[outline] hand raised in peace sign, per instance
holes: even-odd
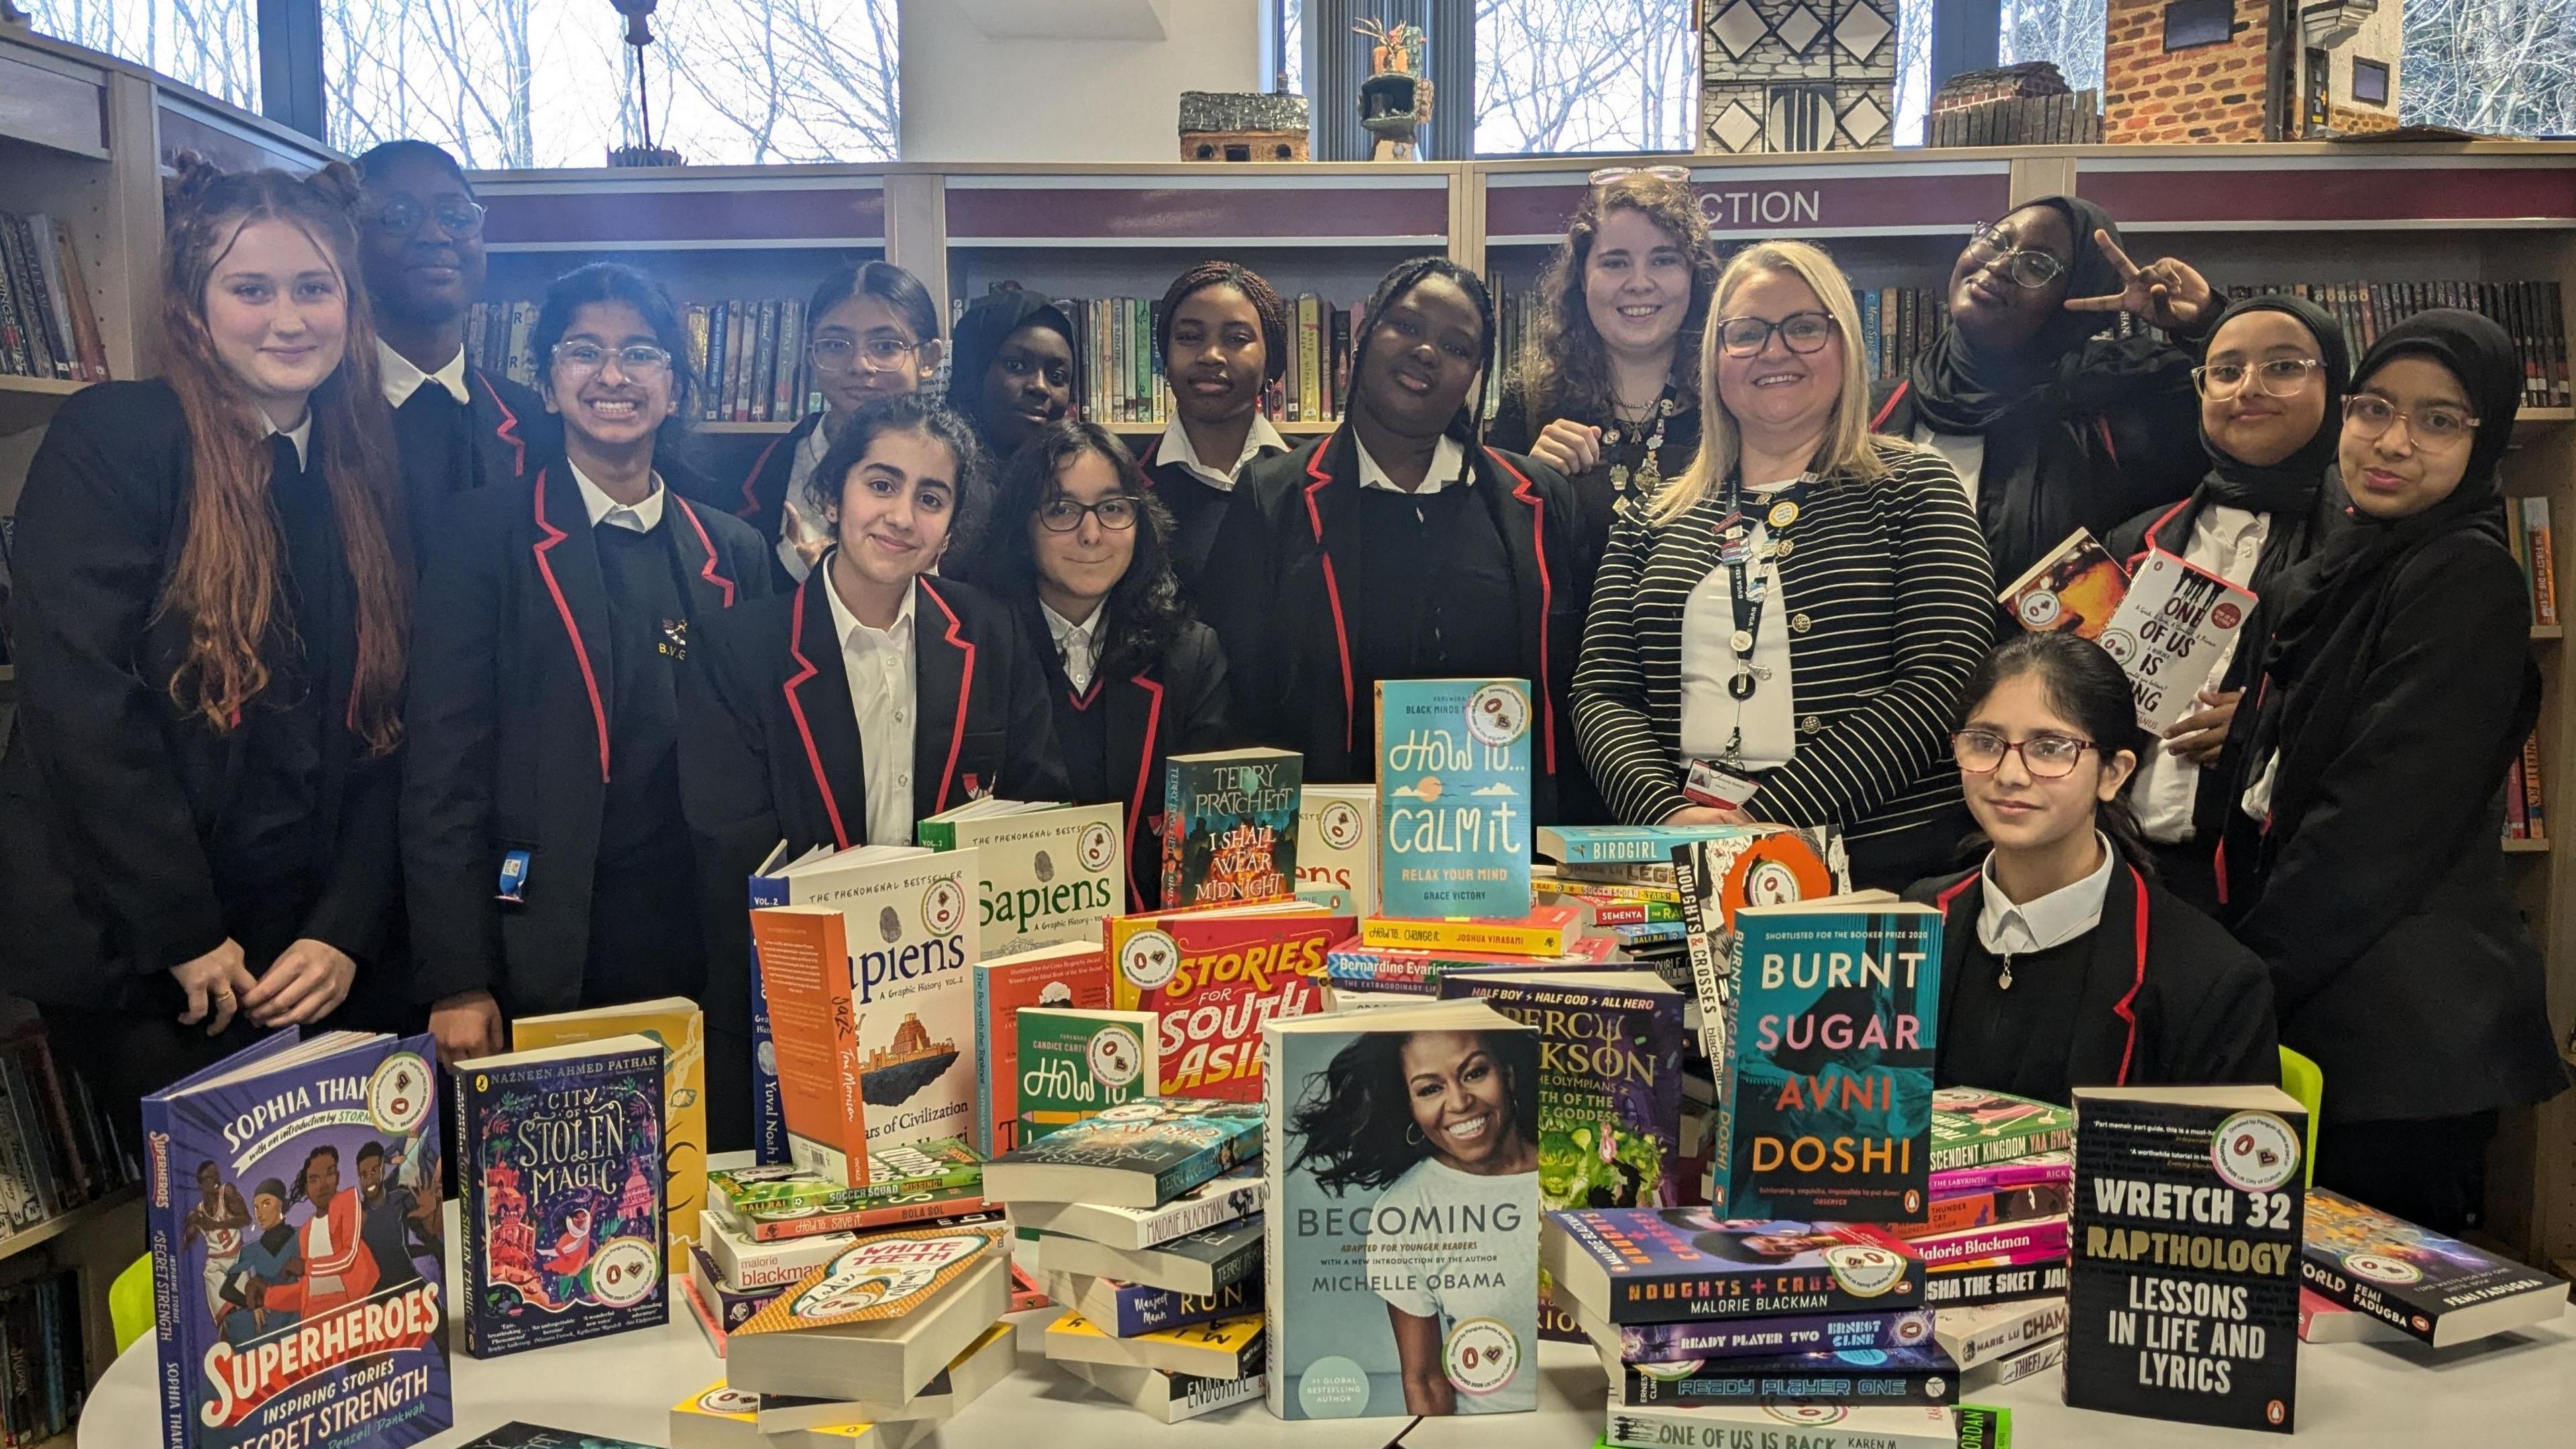
[[[2175,258],[2163,257],[2141,268],[2121,248],[2106,230],[2095,230],[2094,243],[2123,279],[2124,289],[2116,294],[2066,298],[2065,309],[2082,312],[2128,311],[2154,327],[2169,332],[2189,332],[2213,314],[2213,291],[2206,279],[2193,267]]]

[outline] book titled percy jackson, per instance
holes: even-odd
[[[1521,918],[1530,912],[1532,710],[1527,683],[1517,679],[1382,680],[1377,686],[1379,849],[1379,914],[1397,917]]]
[[[1298,828],[1302,781],[1302,756],[1290,751],[1259,747],[1171,756],[1167,762],[1162,862],[1165,909],[1254,903],[1293,895],[1296,886]]]
[[[452,1425],[440,1187],[441,1126],[430,1039],[334,1031],[303,1039],[291,1026],[142,1101],[164,1449],[242,1449],[286,1443],[313,1449],[410,1445]]]

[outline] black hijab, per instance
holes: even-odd
[[[1042,326],[1062,334],[1072,355],[1080,357],[1079,335],[1066,313],[1041,294],[1015,287],[988,294],[968,307],[954,327],[950,348],[951,368],[947,405],[972,419],[989,444],[992,438],[980,410],[984,378],[1005,340],[1026,326]],[[996,466],[1008,457],[1007,451],[997,450],[994,455]]]
[[[2060,310],[2029,342],[2010,354],[1987,354],[1974,349],[1956,327],[1945,327],[1911,365],[1909,392],[1919,416],[1937,431],[1957,435],[1983,434],[2040,403],[2070,357],[2110,321],[2103,314]],[[2122,290],[2122,278],[2094,240],[2097,229],[2119,240],[2116,224],[2106,211],[2080,198],[2053,195],[2014,209],[2043,206],[2059,212],[2069,226],[2073,244],[2066,296],[2071,297],[2113,294]]]

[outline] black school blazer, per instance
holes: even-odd
[[[1139,467],[1147,483],[1172,516],[1174,524],[1168,550],[1174,574],[1181,584],[1186,597],[1196,601],[1200,596],[1206,567],[1230,501],[1230,491],[1214,488],[1180,462],[1159,461],[1161,435],[1152,440],[1139,458]],[[1276,450],[1262,453],[1254,463],[1282,455]]]
[[[1201,610],[1222,639],[1242,726],[1256,740],[1301,752],[1308,782],[1372,782],[1376,766],[1357,747],[1359,719],[1375,707],[1372,682],[1356,676],[1335,556],[1356,546],[1352,498],[1359,491],[1356,440],[1347,425],[1294,451],[1248,465],[1239,478],[1206,571]],[[1560,475],[1522,455],[1472,444],[1467,449],[1474,492],[1498,527],[1514,573],[1518,608],[1514,621],[1523,674],[1536,692],[1538,732],[1533,742],[1534,822],[1555,823],[1597,802],[1576,750],[1570,717],[1570,688],[1587,599],[1591,562],[1580,557],[1580,517],[1570,488]]]
[[[2279,1083],[2279,1060],[2269,975],[2261,961],[2215,922],[2169,892],[2125,857],[2115,864],[2092,943],[2077,1024],[2060,1058],[2027,1061],[2014,1082],[1972,1084],[2062,1103],[2060,1087]],[[1936,905],[1943,912],[1942,1015],[1946,1024],[1977,930],[1983,899],[1980,868],[1919,882],[1902,893],[1906,901]]]
[[[706,500],[712,504],[732,508],[737,517],[752,526],[771,551],[770,567],[773,593],[784,593],[796,587],[797,581],[776,557],[775,549],[783,530],[788,490],[796,456],[827,415],[818,411],[805,416],[787,433],[775,438],[758,454],[743,480],[737,498]]]
[[[423,1003],[473,989],[491,989],[511,1016],[568,1010],[578,1006],[615,708],[608,602],[591,525],[568,465],[559,456],[539,464],[525,482],[481,489],[454,499],[443,524],[447,543],[424,574],[416,608],[403,796],[402,851],[413,947],[412,996]],[[688,587],[693,631],[703,633],[723,612],[766,593],[768,578],[759,537],[737,520],[689,502],[668,469],[662,529]],[[511,849],[531,852],[522,904],[497,900],[499,863]],[[683,709],[694,686],[691,668],[679,675]],[[683,733],[681,773],[695,768]]]
[[[0,776],[0,976],[9,991],[47,1004],[116,1010],[180,1010],[180,994],[165,972],[220,946],[228,933],[207,852],[220,822],[239,800],[247,731],[218,732],[171,700],[168,685],[187,652],[188,623],[156,608],[186,538],[192,441],[175,393],[165,381],[101,383],[63,401],[32,463],[19,507],[14,553],[19,710]],[[345,728],[325,730],[314,869],[323,886],[302,933],[340,948],[368,970],[384,952],[397,879],[394,850],[395,770],[391,761],[366,759],[363,742]],[[353,681],[346,666],[314,684],[326,699],[347,700]],[[332,654],[353,661],[353,641]]]

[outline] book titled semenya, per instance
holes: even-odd
[[[442,1136],[430,1038],[334,1032],[303,1039],[289,1027],[143,1100],[149,1222],[163,1438],[166,1449],[322,1449],[418,1443],[452,1425],[438,1160]]]
[[[1381,681],[1378,686],[1379,914],[1400,917],[1522,917],[1530,911],[1532,709],[1527,683],[1517,680],[1437,679]]]

